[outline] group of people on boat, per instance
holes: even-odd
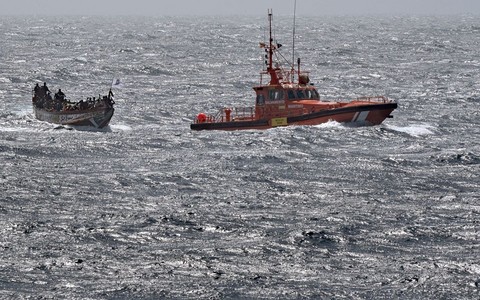
[[[51,96],[51,93],[45,82],[42,87],[37,83],[33,90],[33,96],[32,100],[35,106],[40,109],[44,109],[48,111],[65,111],[82,110],[86,110],[94,108],[107,106],[108,107],[112,107],[114,103],[113,97],[113,93],[110,88],[108,96],[101,96],[100,94],[98,98],[94,97],[88,97],[86,101],[82,100],[77,102],[72,102],[66,99],[65,94],[59,89],[54,95],[54,97]]]

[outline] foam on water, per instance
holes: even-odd
[[[336,121],[331,120],[331,121],[317,125],[314,125],[315,128],[337,128],[341,129],[342,128],[346,128],[345,125]]]
[[[24,128],[17,126],[13,127],[5,126],[1,124],[0,125],[0,131],[7,132],[27,131],[31,129],[28,128]]]
[[[128,125],[122,124],[110,124],[109,127],[114,131],[131,131],[132,129],[132,127]]]
[[[418,137],[421,136],[430,135],[434,135],[435,133],[434,132],[435,128],[433,125],[427,124],[414,124],[407,126],[402,126],[388,125],[387,123],[386,128],[387,128],[400,132],[406,133],[412,136]]]

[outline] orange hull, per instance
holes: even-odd
[[[283,126],[294,125],[317,125],[331,121],[369,126],[381,124],[397,107],[397,103],[393,102],[389,103],[345,106],[340,108],[320,110],[312,113],[286,117],[277,117],[257,119],[253,117],[249,120],[241,119],[243,120],[221,121],[206,121],[201,123],[197,122],[191,125],[191,130],[236,130],[259,129],[266,129]]]

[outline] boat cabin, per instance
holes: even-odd
[[[256,95],[255,114],[257,119],[277,117],[287,117],[293,114],[298,114],[299,110],[303,110],[304,106],[301,102],[305,102],[306,99],[308,103],[317,102],[320,100],[319,93],[313,85],[288,84],[284,85],[280,84],[281,85],[269,86],[260,86],[254,87]]]
[[[256,93],[256,106],[262,106],[267,105],[273,103],[278,104],[278,102],[290,101],[301,100],[321,100],[318,91],[313,87],[299,87],[295,88],[291,87],[287,88],[279,87],[255,87],[254,89]]]

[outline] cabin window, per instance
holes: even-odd
[[[307,99],[313,99],[317,100],[319,99],[319,95],[317,91],[314,89],[307,89],[306,91],[305,89],[305,94]]]
[[[269,90],[269,100],[274,100],[275,98],[275,90],[271,89],[273,90]]]
[[[297,90],[297,97],[300,99],[305,99],[305,95],[303,90]]]
[[[273,101],[278,100],[283,100],[284,98],[283,94],[284,95],[282,90],[273,89],[269,91],[269,100]]]
[[[293,90],[288,90],[288,99],[291,100],[295,100],[296,98],[296,96]]]
[[[283,100],[284,98],[284,94],[282,90],[276,90],[275,96],[275,100]]]
[[[262,94],[258,94],[257,96],[256,103],[257,101],[257,105],[264,105],[265,101],[264,95]]]
[[[313,99],[312,95],[312,91],[307,89],[306,91],[305,89],[306,98],[311,99]]]

